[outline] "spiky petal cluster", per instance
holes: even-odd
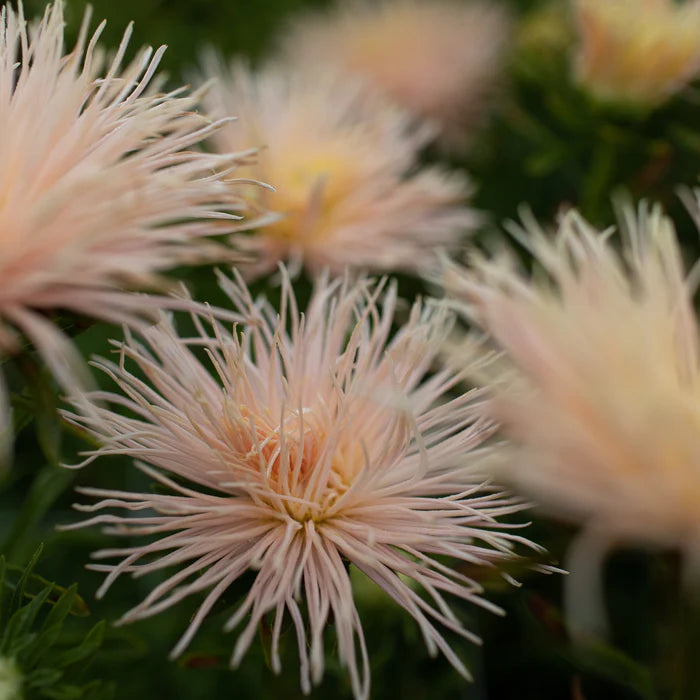
[[[311,14],[296,20],[283,36],[281,51],[288,60],[308,66],[335,64],[345,73],[360,76],[412,113],[432,121],[439,128],[443,141],[458,145],[468,140],[475,122],[481,115],[490,95],[499,81],[509,30],[509,22],[503,6],[497,3],[477,1],[463,3],[452,0],[358,0],[339,4],[323,14]]]
[[[97,44],[104,22],[87,42],[89,14],[85,18],[76,47],[64,56],[62,2],[48,6],[41,22],[27,30],[23,15],[7,5],[0,10],[0,354],[15,351],[20,344],[18,330],[30,338],[67,388],[76,378],[66,365],[72,348],[60,331],[45,318],[45,310],[61,309],[120,322],[140,313],[144,300],[123,293],[123,288],[155,284],[155,273],[179,263],[212,255],[200,237],[221,231],[222,222],[239,206],[222,178],[243,156],[196,153],[188,150],[219,127],[194,111],[202,95],[186,95],[180,90],[167,94],[158,91],[161,81],[153,77],[164,50],[143,49],[127,67],[121,66],[132,28],[128,28],[114,60],[107,65]]]
[[[561,517],[577,519],[614,538],[680,545],[700,539],[700,363],[698,329],[692,302],[691,282],[684,280],[683,267],[673,225],[658,208],[640,207],[638,213],[626,208],[622,218],[622,253],[616,252],[617,238],[593,230],[576,212],[565,216],[554,239],[549,238],[532,223],[520,234],[546,272],[530,282],[518,273],[511,259],[476,260],[471,272],[451,273],[451,284],[468,303],[467,313],[489,333],[504,356],[492,365],[487,381],[494,383],[491,416],[499,420],[514,443],[512,450],[503,452],[504,472],[534,499]]]
[[[217,132],[212,139],[215,148],[225,152],[250,142],[263,148],[255,165],[247,171],[249,176],[269,182],[276,191],[257,189],[260,207],[280,213],[280,219],[251,236],[241,237],[238,243],[256,256],[256,263],[246,268],[249,277],[274,270],[281,258],[316,272],[324,268],[340,274],[346,266],[376,270],[415,269],[429,259],[436,247],[453,247],[459,237],[474,226],[478,216],[464,204],[470,188],[464,177],[435,167],[419,167],[418,154],[429,135],[427,128],[414,126],[411,119],[376,95],[370,97],[358,83],[326,71],[293,70],[272,64],[256,73],[237,63],[228,68],[212,58],[207,72],[219,78],[205,100],[210,111],[222,115],[236,114],[239,121]]]
[[[479,417],[478,395],[448,396],[460,378],[447,368],[426,377],[450,323],[444,312],[415,305],[406,324],[389,340],[396,292],[362,279],[358,284],[320,282],[305,315],[299,314],[287,277],[284,273],[281,318],[267,302],[253,303],[242,283],[222,282],[244,321],[232,334],[212,319],[194,316],[197,331],[193,337],[179,337],[170,319],[121,345],[120,363],[97,362],[119,385],[121,393],[96,392],[79,401],[76,420],[105,445],[95,455],[124,454],[135,458],[141,469],[173,493],[136,493],[83,489],[83,493],[105,499],[81,510],[123,509],[127,514],[100,514],[82,524],[107,523],[116,534],[150,537],[150,542],[96,552],[96,558],[117,558],[119,563],[92,567],[109,573],[99,596],[122,574],[142,575],[181,565],[123,618],[127,621],[150,617],[192,594],[209,591],[173,653],[182,652],[218,599],[245,571],[257,572],[248,594],[226,626],[229,630],[247,620],[233,652],[232,663],[238,665],[265,614],[272,613],[272,665],[279,671],[278,644],[285,614],[296,627],[304,691],[320,681],[324,666],[323,633],[331,619],[336,631],[340,661],[348,669],[356,698],[369,697],[368,657],[346,565],[352,562],[415,619],[431,652],[442,651],[461,674],[469,674],[435,625],[439,623],[458,634],[473,638],[446,604],[445,593],[490,608],[480,596],[480,585],[447,566],[444,558],[477,564],[507,560],[518,537],[494,519],[521,507],[497,493],[478,490],[475,473],[485,448],[477,449],[493,427]],[[205,367],[195,354],[204,347],[212,367]]]
[[[575,67],[578,79],[593,94],[606,101],[652,106],[663,101],[700,74],[700,1],[690,0],[574,0],[574,10],[580,38]]]

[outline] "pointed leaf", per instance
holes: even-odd
[[[5,557],[2,555],[0,555],[0,628],[4,628],[3,623],[3,615],[4,611],[3,602],[5,595],[5,587],[6,569],[7,567]]]
[[[103,640],[106,625],[105,621],[101,621],[94,626],[88,633],[82,643],[78,647],[68,650],[56,658],[55,662],[58,667],[66,667],[86,659],[96,652],[101,645]]]
[[[10,609],[13,610],[22,605],[22,601],[24,597],[26,585],[43,551],[43,543],[38,547],[21,575],[12,597],[10,605]]]
[[[42,629],[48,629],[54,626],[61,626],[73,607],[77,593],[77,584],[74,584],[67,588],[56,602],[47,616]]]

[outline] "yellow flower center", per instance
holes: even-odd
[[[299,411],[287,411],[282,424],[268,412],[263,415],[255,414],[254,420],[247,406],[239,406],[235,420],[225,420],[229,445],[235,456],[232,465],[236,472],[242,472],[254,482],[272,491],[275,496],[291,497],[285,504],[287,513],[299,521],[323,519],[324,514],[348,489],[365,464],[365,456],[360,442],[355,437],[342,435],[337,440],[330,436],[327,428],[311,409],[302,409],[301,416]],[[302,503],[294,499],[309,499],[310,487],[313,494],[313,504]]]
[[[350,220],[351,216],[346,201],[362,182],[362,174],[358,166],[362,162],[355,149],[356,138],[338,138],[333,141],[314,145],[299,142],[273,154],[268,159],[262,154],[261,159],[265,179],[275,187],[275,192],[265,191],[265,206],[283,215],[281,219],[265,228],[265,233],[284,244],[301,248],[327,240],[338,226]]]

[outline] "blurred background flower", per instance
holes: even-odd
[[[433,123],[442,141],[452,146],[467,144],[502,77],[509,34],[509,21],[505,6],[498,2],[439,0],[381,0],[377,2],[355,0],[336,4],[332,9],[297,17],[281,35],[281,53],[287,61],[300,63],[311,71],[318,65],[333,64],[348,75],[360,77],[410,112]]]
[[[437,248],[454,248],[464,234],[472,230],[480,217],[464,202],[472,189],[466,177],[438,166],[420,166],[419,154],[432,132],[377,95],[369,96],[357,81],[326,70],[311,72],[273,63],[255,72],[239,62],[228,67],[210,55],[204,75],[218,79],[204,99],[209,112],[220,117],[236,115],[239,119],[213,134],[211,141],[217,150],[226,153],[252,143],[261,148],[255,163],[241,172],[270,183],[275,191],[259,189],[252,193],[262,209],[278,213],[280,218],[250,235],[237,236],[238,247],[253,254],[253,262],[242,267],[250,277],[274,270],[280,260],[289,260],[294,271],[303,264],[312,274],[326,268],[339,275],[347,265],[356,269],[415,270],[429,262]]]
[[[700,539],[700,439],[700,364],[698,329],[692,302],[692,282],[686,280],[673,226],[657,207],[640,206],[637,213],[627,206],[621,216],[623,252],[615,250],[616,238],[591,228],[575,211],[564,216],[553,239],[530,222],[517,233],[541,267],[528,280],[519,270],[512,255],[472,259],[472,270],[448,275],[470,318],[479,324],[502,353],[481,369],[492,394],[489,414],[502,424],[514,447],[503,450],[503,474],[539,503],[564,518],[575,518],[618,539],[696,548]]]
[[[487,386],[492,398],[485,413],[498,421],[510,442],[502,447],[501,460],[494,459],[495,474],[550,514],[583,526],[568,548],[565,608],[569,633],[588,643],[609,633],[603,567],[612,549],[627,546],[668,547],[681,555],[690,594],[690,627],[698,625],[697,590],[700,533],[700,339],[692,298],[697,280],[697,264],[693,278],[686,279],[673,225],[658,207],[640,205],[637,213],[628,205],[621,210],[622,251],[617,250],[610,230],[601,233],[589,226],[576,211],[565,214],[553,238],[531,221],[514,233],[539,264],[529,280],[518,267],[512,252],[489,258],[474,257],[470,271],[448,273],[448,284],[465,303],[463,310],[486,334],[484,355],[475,380]],[[481,353],[472,348],[465,361],[472,362]]]
[[[601,100],[634,105],[642,108],[655,106],[683,87],[700,73],[700,1],[691,0],[573,0],[576,23],[580,37],[575,66],[577,78],[585,88]]]

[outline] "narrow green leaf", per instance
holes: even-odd
[[[34,622],[40,609],[47,599],[50,592],[50,588],[46,588],[33,598],[30,603],[26,604],[22,609],[26,611],[23,617],[22,626],[18,631],[20,633],[28,632]]]
[[[598,641],[592,641],[577,650],[576,659],[580,665],[598,676],[612,680],[633,691],[641,698],[645,700],[653,700],[657,698],[649,669],[617,649]]]
[[[10,605],[10,609],[12,610],[22,605],[22,601],[24,597],[26,585],[43,551],[43,542],[36,550],[22,574],[14,591]]]
[[[59,466],[61,447],[61,428],[52,381],[45,367],[39,365],[25,353],[18,360],[18,365],[32,396],[36,435],[39,446],[46,460],[55,467]]]
[[[15,641],[19,638],[27,613],[26,607],[17,609],[10,617],[8,622],[4,627],[0,641],[0,655],[9,655],[13,642],[18,643]]]
[[[24,677],[24,684],[27,689],[36,689],[48,686],[55,685],[61,678],[63,673],[60,669],[48,668],[45,667],[29,673]]]
[[[0,555],[0,628],[4,628],[3,622],[3,618],[4,610],[3,601],[5,597],[5,580],[7,564],[4,555]]]
[[[36,573],[32,573],[27,583],[25,590],[25,597],[31,599],[37,595],[36,591],[40,592],[49,587],[49,596],[46,604],[55,605],[67,589],[64,587],[49,581]],[[76,593],[71,609],[68,614],[78,617],[86,617],[91,613],[84,599]],[[9,571],[16,570],[21,574],[23,570],[21,567],[15,567],[9,564],[6,569]],[[16,584],[7,581],[6,586],[11,590],[15,590]]]
[[[9,558],[18,558],[32,542],[36,536],[37,526],[54,503],[74,480],[76,476],[76,471],[49,464],[43,467],[35,477],[33,482],[10,531],[7,535],[1,549],[6,552]]]
[[[88,633],[82,643],[78,647],[68,650],[56,658],[55,662],[58,667],[66,667],[87,659],[96,652],[101,645],[104,637],[104,633],[106,625],[105,621],[101,621],[94,626]]]
[[[42,629],[45,630],[55,626],[61,626],[73,607],[75,599],[77,596],[77,583],[68,587],[56,602],[47,616]]]

